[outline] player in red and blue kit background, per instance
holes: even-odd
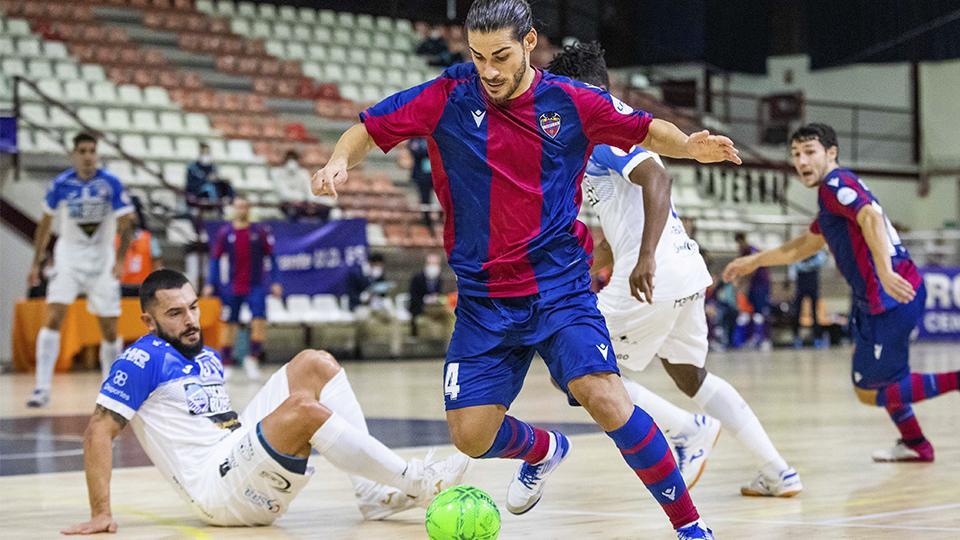
[[[878,462],[913,461],[933,462],[935,450],[925,437],[910,405],[959,388],[960,372],[933,373],[911,373],[909,363],[909,339],[924,312],[926,293],[921,276],[875,196],[853,172],[838,165],[837,135],[831,126],[815,123],[800,128],[791,136],[791,152],[794,165],[804,186],[818,189],[819,213],[807,233],[777,248],[736,259],[726,267],[723,277],[728,281],[763,267],[788,264],[806,259],[828,244],[841,272],[850,286],[854,297],[851,330],[855,340],[852,370],[852,381],[858,397],[864,404],[885,407],[902,436],[892,449],[874,452],[873,459]]]
[[[336,195],[335,188],[374,146],[386,152],[405,139],[426,137],[435,191],[445,213],[444,240],[450,266],[456,272],[459,291],[456,323],[442,378],[451,439],[461,451],[473,457],[519,459],[524,461],[508,489],[507,509],[518,515],[530,510],[541,498],[544,480],[566,458],[571,444],[562,433],[542,430],[505,414],[520,390],[534,353],[542,355],[554,380],[579,401],[616,444],[622,454],[666,512],[680,538],[711,538],[688,494],[666,440],[651,418],[633,405],[619,377],[615,355],[594,294],[588,289],[591,242],[586,226],[576,220],[581,202],[580,182],[594,144],[610,144],[626,150],[637,144],[668,156],[709,162],[740,161],[730,139],[701,132],[688,137],[674,125],[634,110],[602,89],[530,67],[529,58],[538,41],[526,0],[475,0],[465,22],[473,63],[451,66],[438,78],[392,96],[361,113],[361,123],[348,129],[337,143],[329,163],[314,175],[313,192]]]
[[[259,224],[250,222],[250,203],[241,196],[236,196],[232,203],[233,221],[222,226],[211,243],[210,265],[207,284],[204,289],[205,295],[219,294],[224,307],[223,317],[228,326],[222,345],[223,365],[228,366],[233,363],[233,345],[239,325],[241,308],[246,303],[252,316],[248,354],[244,358],[243,367],[248,379],[260,380],[259,362],[262,358],[267,326],[266,315],[267,284],[273,296],[282,296],[277,263],[273,250],[274,241],[270,230]],[[221,269],[221,260],[225,254],[228,258],[229,278],[222,282]],[[269,271],[266,266],[268,259],[270,263]]]

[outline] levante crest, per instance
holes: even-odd
[[[551,138],[555,138],[559,131],[561,124],[561,117],[559,113],[555,112],[548,112],[543,114],[539,118],[539,124],[542,130]]]

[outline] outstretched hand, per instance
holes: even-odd
[[[348,176],[346,163],[339,160],[335,161],[331,160],[325,166],[314,173],[311,180],[311,189],[314,195],[319,196],[328,196],[337,197],[336,185],[342,184],[346,181]]]
[[[739,156],[739,152],[735,147],[733,142],[730,138],[720,135],[711,135],[709,131],[704,130],[689,135],[685,144],[687,150],[692,157],[699,162],[704,163],[713,163],[725,161],[729,161],[739,165],[742,161]]]
[[[726,282],[730,283],[736,278],[748,275],[756,270],[755,255],[749,255],[747,256],[739,257],[730,262],[725,268],[722,275],[722,279]]]

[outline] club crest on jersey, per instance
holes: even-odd
[[[541,128],[549,137],[554,138],[557,136],[561,126],[561,117],[559,113],[555,112],[548,112],[543,114],[539,118],[539,124]]]

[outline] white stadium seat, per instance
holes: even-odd
[[[278,18],[288,21],[295,22],[298,20],[297,11],[295,7],[285,5],[278,8]]]
[[[118,87],[118,97],[120,102],[127,105],[141,106],[144,100],[142,91],[140,87],[132,84],[125,84]]]
[[[38,58],[32,58],[27,65],[27,77],[35,79],[53,78],[54,75],[52,67],[50,62],[44,59]]]
[[[206,135],[210,134],[212,130],[210,125],[209,118],[205,115],[198,113],[186,113],[184,118],[186,130],[188,133],[200,135]]]
[[[319,318],[312,305],[310,296],[305,295],[289,295],[286,299],[287,309],[297,320],[305,322],[313,322],[318,320]]]
[[[313,29],[311,26],[304,24],[296,24],[293,28],[292,37],[296,40],[301,42],[308,43],[312,41],[313,37]]]
[[[44,56],[41,50],[41,41],[33,37],[25,37],[17,40],[16,43],[16,51],[18,56],[23,57],[27,57],[34,58],[32,57],[42,58]]]
[[[248,1],[242,1],[237,3],[236,8],[236,14],[239,16],[249,18],[257,18],[258,16],[255,3]]]
[[[176,138],[175,145],[177,152],[177,157],[180,159],[191,161],[197,158],[199,154],[199,141],[192,137],[185,136]]]
[[[159,114],[158,123],[159,131],[173,135],[174,134],[181,134],[186,130],[183,121],[183,116],[180,112],[174,111],[164,111]]]
[[[337,24],[336,15],[335,11],[323,9],[319,10],[318,14],[319,24],[326,26],[334,26]]]
[[[106,74],[104,69],[101,65],[83,64],[81,66],[81,77],[85,80],[89,82],[106,81]]]
[[[308,7],[302,7],[298,9],[298,19],[305,23],[312,24],[316,23],[317,19],[317,12],[314,8]]]
[[[4,57],[13,55],[15,51],[14,43],[12,38],[5,35],[0,35],[0,55],[4,56]]]
[[[26,120],[35,125],[47,125],[49,121],[46,108],[43,104],[29,103],[25,103],[21,106],[20,113],[21,117]]]
[[[259,3],[259,16],[262,18],[271,20],[279,18],[278,15],[277,10],[275,5],[268,3]]]
[[[117,108],[110,108],[105,111],[105,128],[109,131],[129,131],[131,127],[129,112],[125,109]]]
[[[225,142],[220,139],[212,139],[206,141],[210,148],[211,154],[215,162],[216,161],[223,161],[229,159]],[[188,113],[188,122],[190,121]]]
[[[230,20],[230,27],[232,32],[242,36],[250,34],[250,23],[247,19],[241,18],[234,18]]]
[[[227,146],[229,153],[231,159],[237,161],[248,162],[257,160],[251,144],[249,140],[231,140],[227,142]]]
[[[60,81],[52,78],[39,80],[37,82],[37,86],[40,91],[41,92],[50,98],[60,101],[64,99],[63,89]]]
[[[138,134],[125,134],[120,137],[120,142],[121,146],[126,153],[136,157],[143,158],[149,157],[149,153],[143,136]],[[109,115],[111,111],[106,112]]]
[[[320,43],[328,44],[333,41],[333,37],[332,32],[330,28],[325,26],[318,26],[314,28],[314,41]]]
[[[71,61],[60,61],[56,63],[54,70],[56,78],[57,78],[63,81],[77,81],[80,79],[80,70],[78,65]],[[82,82],[86,81],[78,81]]]
[[[77,114],[82,122],[93,128],[102,130],[105,126],[105,121],[101,109],[90,106],[84,106],[77,109]]]
[[[43,46],[44,56],[49,59],[66,59],[70,57],[66,47],[63,42],[55,41],[45,41]]]
[[[175,187],[181,188],[185,187],[186,181],[186,164],[174,162],[169,162],[164,164],[162,168],[164,179],[171,185]]]
[[[96,103],[105,104],[115,104],[118,100],[116,87],[112,82],[102,81],[100,82],[92,83],[92,98]]]
[[[156,115],[152,110],[144,110],[142,109],[133,111],[131,124],[134,131],[152,133],[158,132],[159,128]]]
[[[4,58],[0,64],[0,70],[2,70],[3,75],[9,77],[18,76],[25,76],[27,72],[26,64],[21,58]]]
[[[11,36],[31,36],[30,26],[26,20],[14,18],[7,20],[6,27],[7,25],[6,31]]]
[[[216,13],[223,16],[233,16],[236,12],[233,0],[219,0],[216,5]]]
[[[158,86],[149,86],[144,88],[143,92],[145,101],[143,103],[159,108],[171,108],[173,104],[166,89]]]
[[[52,106],[48,110],[49,118],[47,127],[68,128],[77,128],[78,126],[77,122],[70,114],[60,107]]]

